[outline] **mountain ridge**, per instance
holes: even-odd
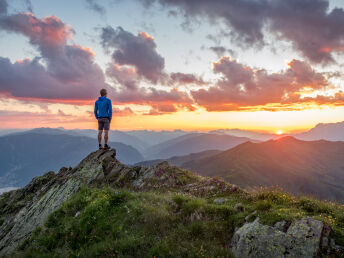
[[[319,257],[323,255],[330,255],[337,257],[344,253],[344,231],[341,227],[344,217],[344,207],[333,203],[323,202],[303,197],[298,199],[282,192],[265,191],[255,194],[247,193],[236,186],[215,178],[201,177],[163,162],[152,167],[127,166],[116,160],[116,150],[98,150],[88,155],[74,168],[62,167],[58,173],[50,172],[42,176],[34,178],[26,187],[0,195],[0,256],[32,257],[49,256],[64,257],[77,255],[86,256],[199,256],[247,257],[250,253],[256,257],[290,257]]]
[[[267,186],[271,186],[278,185],[295,194],[313,194],[321,198],[330,199],[344,200],[344,189],[343,185],[344,179],[343,171],[344,163],[341,158],[344,153],[344,142],[334,142],[322,140],[312,141],[303,141],[290,136],[275,140],[271,140],[260,143],[252,143],[248,142],[237,146],[231,149],[212,156],[182,164],[181,167],[192,170],[205,176],[218,176],[230,182],[237,184],[242,187]]]

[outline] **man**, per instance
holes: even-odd
[[[110,124],[112,117],[112,107],[111,100],[107,98],[107,93],[106,89],[101,89],[100,91],[100,95],[101,95],[95,103],[94,112],[95,116],[98,121],[98,137],[99,149],[102,149],[102,134],[104,129],[104,141],[105,143],[104,148],[106,149],[110,149],[110,147],[108,144],[108,133],[110,128]]]

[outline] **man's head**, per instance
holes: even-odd
[[[101,89],[100,91],[100,95],[103,96],[107,96],[107,90],[105,89]]]

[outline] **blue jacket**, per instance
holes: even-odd
[[[94,112],[96,119],[105,117],[110,119],[111,121],[112,117],[112,107],[111,100],[105,97],[106,96],[102,96],[98,98],[98,99],[95,103]]]

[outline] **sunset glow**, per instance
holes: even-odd
[[[337,29],[327,24],[335,24],[330,16],[335,8],[342,10],[344,5],[337,1],[329,1],[329,9],[323,4],[322,16],[313,17],[314,23],[310,23],[307,28],[301,26],[295,27],[293,21],[303,24],[305,15],[295,16],[289,9],[277,6],[286,16],[251,17],[255,25],[249,22],[244,26],[238,17],[227,16],[227,4],[222,2],[209,14],[207,4],[196,6],[191,2],[158,1],[153,5],[146,5],[138,1],[89,5],[90,1],[60,1],[46,5],[37,0],[32,0],[33,8],[27,9],[15,1],[1,7],[0,71],[7,71],[0,74],[0,128],[30,128],[37,127],[96,128],[96,122],[93,115],[93,106],[101,88],[107,88],[114,107],[114,117],[112,129],[127,130],[139,129],[156,130],[172,130],[176,129],[204,131],[225,128],[235,128],[280,134],[306,130],[318,124],[342,121],[344,116],[344,87],[340,53],[344,52],[344,36],[333,32]],[[170,15],[173,8],[179,8],[186,16]],[[66,7],[81,10],[78,15],[65,11]],[[313,10],[310,2],[301,11]],[[335,40],[327,37],[328,32],[337,35]],[[232,31],[229,36],[221,31]],[[311,47],[304,42],[313,42]]]
[[[283,134],[283,131],[282,130],[278,130],[276,133],[276,134],[281,135]]]

